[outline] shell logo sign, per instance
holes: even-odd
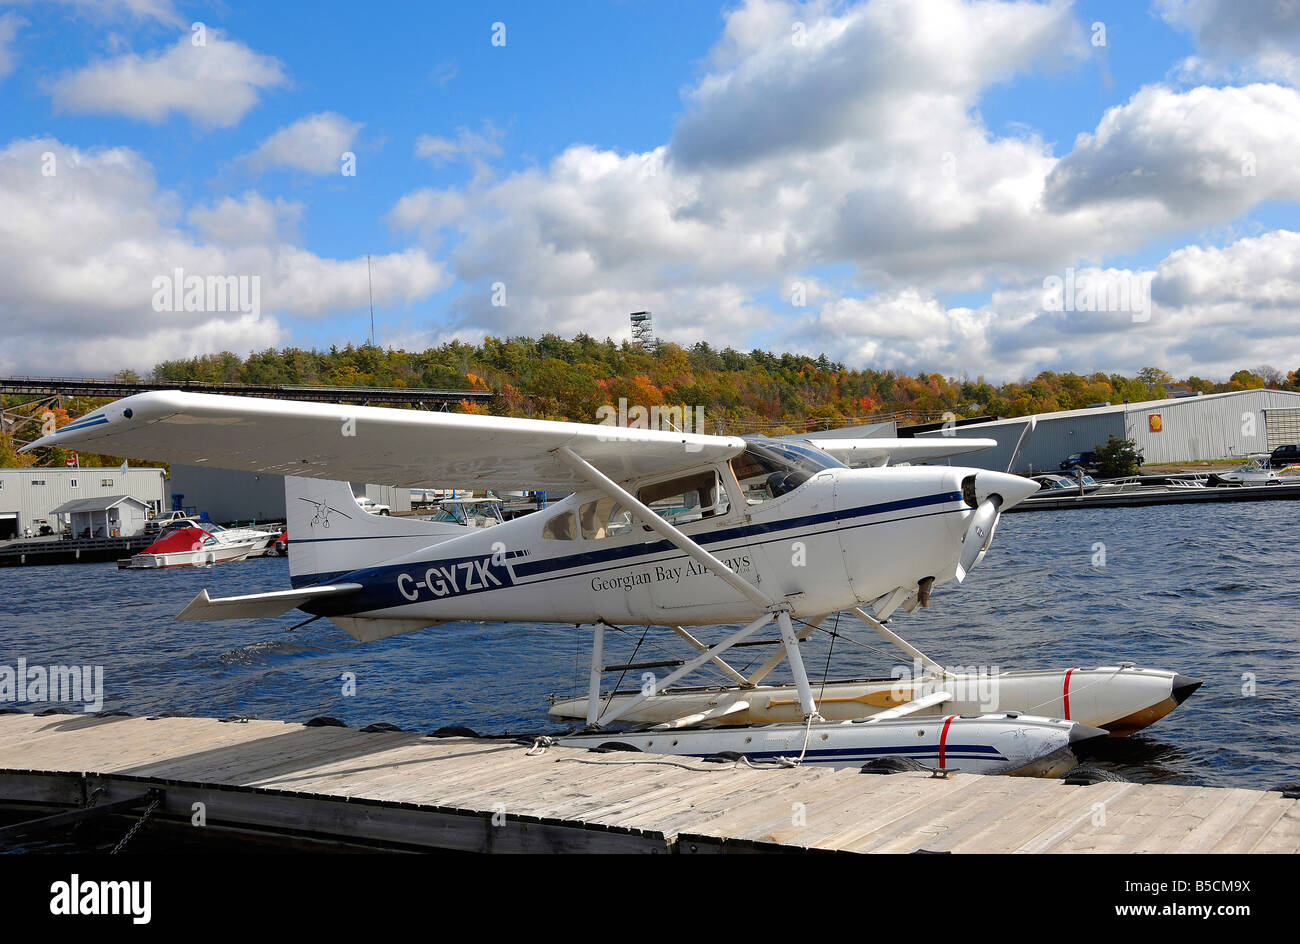
[[[1154,413],[1148,415],[1149,427],[1149,431],[1154,433],[1162,431],[1163,427],[1162,415],[1158,413]]]

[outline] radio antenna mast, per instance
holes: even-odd
[[[367,268],[370,311],[370,342],[371,346],[375,346],[374,327],[373,292],[373,286],[371,274],[371,259],[370,254],[367,254]]]

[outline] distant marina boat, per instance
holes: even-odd
[[[478,498],[446,498],[439,503],[437,511],[426,519],[434,522],[456,524],[468,527],[479,528],[491,527],[503,522],[502,501],[496,497]]]
[[[1214,474],[1214,479],[1221,484],[1237,486],[1283,485],[1280,474],[1270,467],[1270,456],[1266,454],[1255,454],[1248,457],[1247,461],[1232,471]]]
[[[126,560],[119,561],[119,569],[149,569],[185,566],[202,566],[235,561],[265,554],[282,533],[248,528],[229,529],[206,522],[200,523],[188,518],[178,518],[168,522],[157,540],[143,551]]]

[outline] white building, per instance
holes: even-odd
[[[152,513],[164,508],[165,469],[149,467],[131,467],[124,472],[119,468],[63,468],[0,468],[0,541],[22,536],[27,529],[39,536],[43,525],[58,533],[59,523],[53,515],[55,509],[74,501],[93,499],[100,502],[108,498],[128,497],[136,500]]]
[[[151,510],[146,503],[127,495],[119,495],[74,500],[52,509],[51,516],[68,519],[71,533],[74,538],[109,537],[129,537],[142,533],[151,514]]]
[[[1300,442],[1300,392],[1259,389],[1149,401],[1039,414],[1035,431],[1027,439],[1013,471],[1054,471],[1070,454],[1094,450],[1111,436],[1135,441],[1147,464],[1190,462],[1238,457],[1269,452],[1278,445]],[[999,447],[962,457],[954,463],[981,468],[1004,470],[1030,417],[1019,417],[963,426],[949,433],[960,437],[997,439]],[[944,430],[930,430],[917,435],[923,437],[944,436]]]

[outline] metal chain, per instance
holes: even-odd
[[[113,849],[110,854],[118,854],[129,842],[150,817],[156,808],[160,805],[162,799],[160,796],[154,798],[145,809],[138,820],[134,823],[124,836]]]

